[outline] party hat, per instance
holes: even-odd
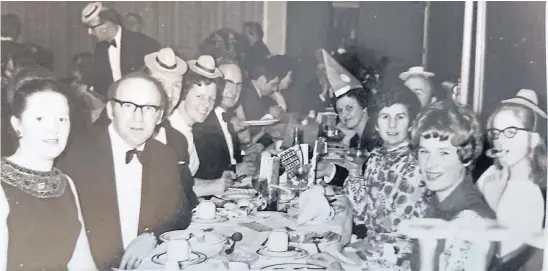
[[[322,50],[323,58],[325,66],[326,73],[328,81],[336,97],[340,97],[352,89],[359,88],[363,88],[362,84],[350,73],[343,67],[330,55],[323,49]]]

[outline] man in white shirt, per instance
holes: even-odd
[[[88,29],[88,33],[94,37],[98,41],[95,48],[94,89],[98,94],[105,96],[109,86],[114,82],[120,79],[122,76],[139,69],[144,65],[144,56],[151,53],[159,50],[160,46],[158,42],[151,38],[141,33],[134,32],[123,29],[120,16],[115,10],[107,8],[99,2],[89,3],[82,11],[81,19]]]
[[[159,234],[168,231],[186,228],[190,222],[189,209],[185,204],[185,194],[177,164],[176,154],[171,148],[151,138],[158,123],[160,123],[167,100],[160,84],[146,74],[134,73],[126,76],[112,85],[108,93],[109,101],[106,108],[111,124],[107,127],[100,126],[86,134],[76,136],[66,153],[59,162],[59,168],[72,177],[79,192],[83,215],[88,231],[88,235],[93,256],[101,271],[115,267],[126,269],[137,268],[143,258],[151,253],[157,242],[154,233]]]

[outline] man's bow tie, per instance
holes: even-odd
[[[222,114],[222,118],[225,122],[229,122],[235,115],[234,113],[230,112],[231,113],[227,112],[223,112]]]
[[[117,48],[117,44],[115,39],[114,39],[109,42],[109,46],[113,46],[113,47]]]
[[[126,164],[129,164],[132,160],[134,156],[138,156],[137,157],[142,164],[141,156],[143,152],[135,149],[133,149],[128,151],[127,150],[125,160]]]

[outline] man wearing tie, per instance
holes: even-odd
[[[234,64],[223,64],[218,67],[224,75],[223,81],[224,85],[222,96],[217,98],[219,104],[207,117],[203,123],[196,123],[193,128],[194,141],[200,162],[199,168],[195,175],[196,178],[203,179],[215,179],[220,178],[225,170],[231,170],[236,172],[238,176],[245,175],[253,176],[257,171],[253,162],[243,162],[241,152],[239,139],[232,122],[234,120],[233,111],[239,99],[242,87],[242,72],[238,65]]]
[[[107,8],[99,2],[95,2],[87,5],[83,10],[81,15],[81,19],[88,29],[88,33],[96,38],[98,42],[96,45],[94,54],[95,58],[94,77],[94,91],[105,97],[109,86],[123,76],[131,72],[136,71],[144,65],[144,56],[151,53],[159,50],[160,46],[158,42],[151,38],[141,33],[133,32],[122,28],[120,15],[115,10]]]
[[[108,126],[98,126],[95,130],[76,136],[64,155],[58,162],[58,166],[72,178],[79,193],[83,215],[88,231],[88,235],[93,257],[100,270],[110,270],[113,266],[128,269],[137,268],[143,258],[151,253],[157,244],[155,234],[160,234],[167,231],[185,229],[190,223],[191,211],[185,200],[184,186],[178,168],[176,154],[171,148],[151,138],[157,125],[161,122],[167,100],[159,82],[146,74],[133,73],[125,76],[111,86],[108,93],[109,101],[106,106],[107,112],[111,122]]]

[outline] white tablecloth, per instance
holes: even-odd
[[[349,260],[342,255],[341,251],[344,246],[350,242],[352,225],[352,211],[350,203],[346,197],[342,196],[334,203],[345,206],[344,210],[336,214],[333,220],[329,222],[298,225],[295,220],[283,213],[274,213],[268,218],[254,221],[273,229],[278,229],[288,227],[299,232],[324,232],[331,231],[341,235],[341,241],[327,246],[320,244],[320,249],[333,255],[343,260]],[[202,230],[208,228],[213,228],[213,232],[222,234],[226,236],[230,236],[235,232],[242,232],[243,238],[240,242],[236,243],[236,250],[244,251],[248,253],[255,253],[270,234],[270,232],[259,232],[238,224],[246,221],[238,219],[229,219],[227,222],[207,225],[191,223],[188,230]],[[251,269],[256,270],[268,265],[282,263],[294,262],[305,263],[307,258],[295,259],[277,259],[264,257],[260,256],[251,266]],[[185,270],[211,270],[219,268],[224,269],[222,262],[226,257],[218,255],[211,258],[205,263],[185,268]],[[139,270],[148,270],[152,269],[161,270],[162,266],[152,262],[152,256],[166,252],[166,244],[160,244],[151,255],[142,262]],[[298,246],[309,252],[309,255],[316,253],[316,247],[312,244]],[[348,265],[342,265],[347,270],[359,270],[358,266]]]

